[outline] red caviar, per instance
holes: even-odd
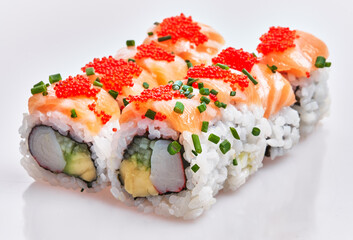
[[[257,51],[266,55],[272,52],[282,52],[289,48],[295,47],[294,40],[300,36],[296,35],[296,31],[294,30],[290,30],[289,28],[279,27],[270,27],[269,31],[261,36],[260,39],[261,43],[257,46]]]
[[[117,132],[117,128],[112,128],[113,133],[114,132]]]
[[[172,84],[167,84],[169,85],[162,85],[158,87],[144,90],[140,95],[131,96],[131,94],[128,98],[129,103],[135,102],[139,103],[146,102],[149,100],[158,101],[166,101],[171,100],[174,98],[185,98],[185,96],[178,91],[174,91],[172,88]]]
[[[307,72],[306,73],[307,78],[310,78],[310,74],[311,73]]]
[[[189,41],[193,43],[197,46],[207,41],[208,41],[208,37],[200,31],[201,27],[197,23],[193,21],[191,16],[187,17],[182,13],[179,16],[167,18],[162,21],[157,28],[158,29],[156,33],[159,37],[163,37],[169,35],[172,37],[171,40],[174,44],[180,39],[184,39]]]
[[[103,125],[107,123],[111,118],[112,116],[108,114],[107,114],[102,110],[100,111],[96,110],[96,103],[94,102],[88,105],[89,110],[93,111],[96,116],[101,119],[101,121]]]
[[[85,68],[93,67],[95,72],[102,75],[100,82],[102,83],[105,90],[113,90],[121,93],[123,87],[127,86],[131,87],[134,85],[133,81],[133,77],[137,77],[141,74],[142,70],[135,62],[131,61],[128,62],[122,59],[117,60],[111,56],[107,57],[103,57],[102,59],[96,58],[91,62],[81,69],[85,72]]]
[[[135,59],[150,58],[160,61],[164,60],[168,62],[171,62],[175,60],[175,56],[174,55],[169,53],[160,47],[159,48],[155,42],[151,42],[150,44],[143,44],[137,47],[138,52],[136,53],[135,58]]]
[[[218,54],[219,55],[211,60],[215,64],[219,63],[224,64],[228,66],[233,69],[240,71],[245,68],[249,73],[255,63],[258,63],[258,59],[252,54],[242,50],[244,49],[236,49],[231,47],[227,47],[229,48],[222,50],[222,52]]]
[[[94,97],[99,93],[100,89],[96,88],[95,89],[89,79],[86,76],[78,75],[75,77],[69,76],[68,78],[55,84],[54,91],[55,89],[55,95],[59,98],[64,98],[73,97],[84,96],[90,98],[90,97]]]
[[[236,90],[236,84],[239,86],[242,91],[247,87],[249,86],[249,81],[247,76],[240,74],[233,73],[229,70],[226,70],[221,68],[217,66],[208,66],[206,67],[202,64],[189,69],[187,75],[187,77],[196,78],[208,78],[213,79],[222,80],[227,83],[230,83],[233,90]]]

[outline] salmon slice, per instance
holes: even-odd
[[[243,103],[249,106],[254,105],[261,106],[261,101],[259,96],[256,90],[255,86],[246,76],[239,72],[229,70],[225,70],[217,66],[206,66],[200,65],[189,69],[187,76],[188,77],[200,79],[196,82],[204,84],[204,88],[208,88],[210,90],[215,89],[218,93],[216,96],[217,100],[227,104],[230,103],[235,104],[239,103]],[[231,91],[235,91],[237,95],[231,96]]]
[[[174,80],[181,79],[186,75],[188,69],[186,64],[184,60],[178,56],[169,53],[163,49],[159,47],[153,41],[149,44],[143,44],[137,47],[126,47],[119,50],[116,55],[116,59],[134,59],[138,65],[152,75],[157,81],[158,85],[166,85],[170,80]]]
[[[123,99],[130,95],[140,94],[145,88],[142,84],[147,83],[150,88],[158,86],[156,79],[152,77],[152,75],[147,72],[140,67],[133,61],[127,61],[124,59],[116,59],[110,56],[108,57],[104,57],[101,59],[96,58],[91,62],[85,65],[82,69],[83,72],[85,72],[87,68],[94,68],[94,74],[88,76],[92,83],[98,78],[103,87],[106,91],[113,90],[119,93],[117,100],[118,100],[120,106],[123,106]]]
[[[172,90],[172,86],[170,83],[169,85],[161,86],[157,88],[146,90],[139,96],[130,96],[128,100],[132,102],[124,108],[120,120],[121,124],[131,121],[138,121],[145,117],[146,112],[149,110],[155,111],[156,115],[155,120],[165,121],[171,128],[179,132],[188,131],[194,133],[198,133],[201,131],[202,121],[210,121],[217,118],[219,115],[219,109],[213,104],[208,104],[206,111],[200,113],[197,107],[200,105],[200,96],[197,92],[192,99],[188,99],[177,93],[180,92]],[[173,110],[177,102],[184,104],[184,109],[182,114],[177,113]],[[159,95],[155,98],[150,96],[154,95]],[[138,98],[146,100],[139,101]],[[162,94],[158,94],[158,92],[163,92]],[[163,89],[163,91],[159,90]]]
[[[211,64],[211,58],[217,54],[224,44],[225,42],[222,36],[211,27],[200,23],[194,22],[191,17],[186,17],[183,13],[179,16],[164,19],[160,24],[156,25],[148,31],[154,33],[143,41],[147,44],[153,41],[168,52],[172,52],[185,60],[189,60],[193,65],[204,64]],[[161,38],[170,36],[170,39],[161,41]]]
[[[317,56],[321,56],[327,58],[329,55],[328,49],[324,42],[312,35],[299,30],[291,31],[287,28],[279,28],[270,28],[269,35],[264,34],[262,38],[264,40],[259,45],[257,49],[262,54],[260,61],[271,66],[274,65],[278,68],[278,71],[292,74],[297,77],[308,77],[312,71],[316,70],[315,64]],[[280,46],[286,41],[292,43],[289,45],[285,45],[282,49],[274,46],[269,46],[266,36]],[[291,34],[295,35],[294,38],[289,39],[285,37]],[[267,44],[267,51],[262,47]]]
[[[74,78],[70,78],[53,84],[47,88],[48,95],[44,96],[41,94],[35,94],[29,98],[28,105],[29,113],[32,114],[39,112],[44,114],[56,111],[61,113],[71,118],[73,108],[78,116],[70,119],[75,122],[85,125],[92,134],[98,134],[101,128],[110,120],[117,120],[120,116],[120,110],[117,102],[107,92],[100,88],[92,86],[87,78],[82,76],[82,78],[77,76]],[[72,94],[67,97],[58,96],[57,92],[58,88],[54,89],[61,82],[71,81],[78,78],[81,80],[77,82],[85,81],[85,83],[89,83],[89,87],[94,92],[93,96],[88,96],[84,94]],[[81,91],[85,91],[81,87]]]
[[[273,73],[271,69],[264,64],[258,63],[258,59],[252,54],[247,52],[242,49],[235,49],[231,47],[228,47],[221,52],[218,56],[212,59],[214,64],[224,64],[235,70],[241,71],[245,69],[247,71],[255,78],[258,83],[257,85],[252,85],[258,94],[265,112],[264,116],[267,118],[274,114],[284,107],[292,105],[295,101],[294,93],[290,84],[281,74],[277,72]]]
[[[250,73],[255,77],[258,82],[256,89],[261,99],[265,112],[264,117],[269,118],[270,116],[275,114],[283,108],[283,107],[290,106],[295,103],[295,96],[292,88],[290,84],[281,74],[277,72],[273,73],[266,65],[260,63],[254,65]]]

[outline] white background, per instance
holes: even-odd
[[[1,110],[0,208],[0,239],[122,239],[208,239],[321,239],[353,239],[353,163],[352,98],[353,8],[352,1],[301,0],[293,1],[188,1],[90,1],[17,1],[0,0],[0,30]],[[326,42],[330,50],[331,72],[329,83],[332,100],[331,115],[320,124],[312,135],[302,141],[287,155],[274,161],[266,161],[263,168],[257,173],[237,192],[218,195],[216,204],[197,221],[184,221],[143,214],[116,201],[107,190],[97,194],[82,193],[51,186],[45,183],[34,182],[20,165],[19,140],[18,129],[21,123],[22,113],[27,111],[27,102],[32,85],[42,80],[47,81],[48,75],[59,72],[65,77],[79,73],[82,66],[94,58],[112,55],[125,44],[125,39],[135,39],[139,44],[146,35],[147,29],[152,23],[166,17],[179,15],[181,11],[195,20],[211,25],[225,37],[227,45],[252,51],[256,48],[260,35],[273,25],[287,26],[312,33]]]

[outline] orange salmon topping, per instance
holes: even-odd
[[[171,62],[175,60],[175,56],[174,55],[169,53],[160,47],[159,48],[155,42],[151,42],[150,44],[143,44],[137,47],[138,52],[137,53],[135,56],[135,59],[150,58],[154,59],[155,60],[160,61],[164,60],[168,62]]]
[[[185,98],[185,95],[182,94],[178,91],[173,90],[172,88],[172,84],[167,84],[169,85],[162,85],[158,87],[144,90],[140,95],[131,96],[131,94],[128,98],[128,100],[131,104],[131,102],[135,102],[139,103],[146,102],[149,100],[158,101],[166,101],[171,100],[174,98]]]
[[[55,84],[54,91],[55,89],[55,94],[57,98],[65,98],[83,96],[90,98],[91,97],[95,97],[100,91],[101,90],[97,88],[93,88],[92,84],[87,77],[81,75],[77,75],[76,77],[69,76],[68,78]]]
[[[159,25],[160,29],[156,32],[159,37],[170,35],[172,43],[176,43],[180,39],[184,39],[189,41],[193,43],[197,46],[207,41],[208,41],[208,37],[200,31],[201,27],[197,23],[192,21],[192,16],[187,17],[181,12],[180,16],[172,17],[164,19]]]
[[[255,63],[258,63],[258,59],[252,54],[247,52],[242,49],[236,49],[231,47],[227,47],[229,48],[223,50],[219,53],[217,57],[213,58],[212,61],[215,64],[219,63],[224,64],[228,66],[233,69],[240,71],[245,68],[249,73]]]
[[[270,27],[269,31],[261,36],[260,39],[261,43],[258,45],[257,50],[259,53],[263,53],[264,55],[268,54],[272,52],[282,52],[289,48],[295,47],[294,40],[300,36],[296,35],[296,31],[294,29],[293,31],[288,28],[280,27]]]
[[[227,83],[230,83],[233,90],[237,90],[235,84],[239,84],[238,85],[242,91],[249,86],[249,81],[247,77],[247,76],[239,74],[233,73],[229,70],[226,70],[221,68],[217,66],[208,66],[206,67],[202,64],[189,69],[187,75],[187,77],[196,78],[202,78],[217,79],[222,80]]]
[[[88,63],[85,67],[82,68],[82,71],[85,72],[86,68],[93,67],[95,72],[102,75],[100,82],[102,83],[105,90],[114,90],[121,93],[123,87],[128,86],[132,87],[134,85],[133,81],[133,77],[137,77],[141,74],[142,70],[135,62],[131,61],[128,62],[122,59],[117,60],[111,56],[107,57],[104,57],[100,60],[99,58],[95,58],[92,62]]]
[[[93,111],[96,116],[102,119],[101,120],[101,121],[103,125],[107,123],[111,118],[112,116],[108,114],[107,115],[104,111],[100,111],[96,110],[96,104],[94,101],[93,103],[88,105],[89,110]]]

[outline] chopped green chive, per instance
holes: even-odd
[[[71,118],[77,118],[77,114],[75,110],[76,109],[71,109]]]
[[[271,73],[275,73],[278,68],[274,65],[271,66],[267,64],[267,67],[273,72]]]
[[[96,80],[93,82],[93,85],[99,87],[103,87],[103,84]]]
[[[230,150],[231,146],[230,142],[227,140],[225,140],[221,143],[220,143],[219,147],[222,153],[225,154]]]
[[[46,84],[42,81],[41,81],[36,84],[32,86],[35,87],[41,86]]]
[[[52,84],[61,80],[62,80],[62,78],[60,74],[58,73],[59,74],[54,74],[49,76],[49,82]]]
[[[128,62],[133,61],[131,62],[136,62],[135,59],[130,58],[129,57]]]
[[[43,97],[44,96],[47,96],[49,94],[47,93],[49,92],[46,91],[42,92]]]
[[[195,173],[201,168],[196,164],[194,164],[191,168],[191,170]]]
[[[224,64],[218,63],[214,65],[217,66],[225,70],[229,70],[229,66],[228,66]]]
[[[215,144],[216,144],[220,141],[220,137],[212,133],[211,133],[208,138],[208,140]]]
[[[199,79],[190,78],[189,76],[187,83],[188,86],[192,86],[193,83],[199,80]]]
[[[182,81],[179,80],[175,82],[172,87],[173,90],[179,90],[183,84]]]
[[[34,87],[31,89],[31,93],[34,95],[35,94],[42,93],[47,91],[47,88],[45,84],[41,85],[39,85]]]
[[[113,90],[109,90],[108,92],[115,100],[119,94],[118,92]]]
[[[181,145],[176,141],[174,141],[169,144],[167,149],[170,155],[174,155],[179,152],[180,152],[181,149]]]
[[[94,68],[92,67],[88,67],[90,68],[86,68],[85,71],[87,76],[94,75],[95,73]]]
[[[204,88],[204,83],[200,82],[199,84],[198,82],[198,89]]]
[[[199,92],[200,92],[201,95],[209,95],[210,93],[209,89],[207,88],[201,88]]]
[[[200,113],[204,112],[207,108],[206,104],[203,103],[198,106],[197,107]]]
[[[233,136],[235,139],[240,140],[240,138],[236,129],[232,127],[230,127],[231,132]]]
[[[192,150],[192,153],[196,156],[198,156],[198,153],[196,151]]]
[[[186,97],[189,99],[190,99],[195,96],[194,94],[190,94]]]
[[[192,134],[192,139],[194,146],[195,150],[197,153],[201,153],[202,151],[200,140],[199,141],[199,136],[196,134]]]
[[[127,47],[135,46],[135,41],[133,40],[127,40],[126,43]]]
[[[219,108],[224,108],[224,110],[227,106],[227,104],[221,102],[217,100],[217,101],[214,102],[215,105]]]
[[[257,55],[254,53],[251,54],[256,58],[257,58]]]
[[[172,80],[168,81],[168,84],[174,84],[174,82],[175,81]]]
[[[154,22],[154,25],[159,25],[161,23],[157,22]]]
[[[189,60],[185,60],[185,61],[187,65],[188,69],[194,66],[192,64]]]
[[[174,108],[174,112],[181,114],[182,114],[184,110],[184,106],[183,103],[182,103],[178,101],[177,101]]]
[[[257,85],[258,83],[252,75],[244,68],[243,70],[242,68],[242,73],[243,73],[252,81],[254,85]]]
[[[50,85],[48,82],[46,85],[45,83],[46,87],[47,87],[51,86]]]
[[[213,88],[210,92],[211,94],[216,95],[218,94],[218,91],[214,90]]]
[[[145,114],[145,117],[150,118],[152,120],[154,120],[156,113],[156,112],[150,109],[149,108]]]
[[[201,103],[203,102],[207,104],[211,103],[210,102],[210,99],[204,96],[203,95],[200,99]]]
[[[171,39],[173,37],[171,35],[167,35],[167,36],[160,37],[158,38],[158,42],[166,41],[167,40]]]
[[[190,91],[188,90],[184,92],[184,95],[187,96],[190,94]]]
[[[182,88],[182,90],[187,91],[189,87],[188,85],[183,85]]]
[[[233,165],[236,166],[238,165],[237,159],[235,157],[233,160]]]
[[[329,62],[325,62],[325,67],[331,67],[331,64],[333,63]]]
[[[127,98],[123,98],[123,103],[125,107],[130,103],[125,99]]]
[[[100,82],[100,80],[98,76],[95,81]]]
[[[148,32],[148,34],[147,32],[148,36],[152,36],[153,34],[153,32]]]
[[[147,82],[143,82],[143,84],[142,84],[145,89],[148,89],[149,88],[149,84]]]
[[[84,188],[81,188],[80,192],[83,192],[84,190]]]
[[[207,121],[203,121],[202,124],[201,131],[207,133],[209,125],[209,122]]]
[[[185,91],[183,90],[179,90],[180,94],[184,94]]]
[[[316,60],[315,65],[317,68],[323,68],[325,67],[325,63],[326,61],[325,57],[321,56],[318,56]]]
[[[235,96],[236,95],[236,91],[231,91],[230,94],[230,96]]]
[[[252,133],[254,136],[258,136],[260,133],[261,132],[259,128],[255,127],[252,129]]]

